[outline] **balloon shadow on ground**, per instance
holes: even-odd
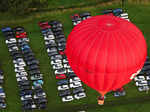
[[[78,105],[72,105],[74,104],[70,105],[61,107],[59,107],[60,112],[62,110],[64,111],[65,109],[65,112],[81,112],[79,111],[83,110],[87,111],[88,109],[92,110],[91,109],[95,110],[94,109],[102,108],[102,109],[107,107],[111,107],[124,105],[129,104],[136,104],[134,103],[138,104],[142,104],[145,103],[150,102],[150,96],[144,96],[140,97],[135,97],[126,99],[111,101],[106,101],[105,104],[106,105],[100,106],[99,105],[95,103],[91,104],[87,104],[81,105],[82,104]]]

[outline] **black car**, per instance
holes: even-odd
[[[58,38],[60,39],[56,39],[57,44],[58,43],[62,43],[62,42],[66,43],[66,39],[64,38]]]
[[[25,62],[26,61],[34,60],[36,58],[33,56],[29,57],[24,58]]]
[[[14,28],[14,32],[18,32],[21,33],[25,32],[25,31],[24,27],[19,26]]]
[[[60,27],[55,28],[51,29],[53,30],[53,32],[63,31],[64,30]]]
[[[56,36],[55,35],[56,39],[65,38],[65,35],[63,34],[61,34]]]
[[[52,26],[52,29],[58,28],[58,27],[62,28],[64,26],[60,23],[62,22],[57,21],[53,20],[55,21],[50,21],[48,24]]]
[[[35,102],[36,104],[47,103],[47,99],[45,98],[39,98],[35,100]]]
[[[34,103],[33,99],[28,99],[30,100],[26,100],[22,101],[22,105],[25,105],[30,104],[30,105],[34,104]]]
[[[67,96],[71,94],[71,93],[69,89],[68,90],[60,91],[59,94],[60,97]]]
[[[28,66],[36,64],[38,65],[39,63],[39,61],[35,59],[27,61],[27,64]]]
[[[59,60],[63,59],[62,55],[53,55],[55,56],[51,56],[51,60],[52,60],[61,59]]]
[[[76,93],[84,92],[84,91],[83,87],[78,87],[73,89],[73,94],[78,94]]]
[[[27,58],[35,55],[33,54],[35,53],[31,52],[26,54],[25,53],[24,57]]]
[[[145,71],[149,71],[150,69],[150,65],[145,65],[147,66],[143,66],[142,70]]]
[[[108,10],[104,10],[100,13],[105,14],[113,13],[113,9],[106,9]]]
[[[58,32],[54,32],[55,37],[56,36],[60,35],[64,35],[65,34],[61,31],[56,31]]]
[[[63,46],[58,46],[58,50],[60,51],[64,51],[66,47],[67,46],[61,45]]]
[[[20,54],[21,56],[21,53],[17,50],[15,51],[10,52],[11,54],[11,56],[13,56],[17,54],[17,55]]]
[[[22,56],[19,52],[18,54],[16,54],[12,56],[13,58],[13,60],[15,60],[19,58],[22,58]]]
[[[56,51],[52,52],[49,52],[48,55],[49,57],[60,54]]]
[[[58,86],[63,85],[68,85],[69,84],[68,80],[64,79],[65,80],[59,80],[57,83]]]
[[[31,95],[32,95],[32,90],[22,90],[24,91],[20,91],[20,96]]]
[[[5,32],[4,35],[5,37],[12,36],[13,35],[14,37],[14,32],[12,31],[7,31],[9,32]]]
[[[30,73],[28,74],[32,75],[36,74],[40,74],[40,70],[32,70],[28,72]]]
[[[3,71],[1,69],[0,71],[0,75],[3,75]]]
[[[83,20],[87,19],[87,18],[91,17],[91,14],[88,12],[83,12],[85,13],[81,13],[80,16],[82,19]]]
[[[20,81],[19,80],[18,85],[23,86],[29,86],[30,85],[30,81],[26,80],[24,81]]]
[[[21,91],[24,90],[29,90],[31,87],[29,85],[25,85],[23,86],[19,86],[19,88]]]
[[[27,54],[32,52],[32,50],[30,49],[26,49],[22,51],[23,54]]]
[[[44,103],[40,103],[38,106],[39,109],[45,109],[46,108],[46,104]]]
[[[69,73],[67,74],[68,78],[76,77],[76,74],[74,73]]]
[[[15,43],[7,43],[7,47],[10,48],[18,45]]]
[[[39,66],[35,64],[36,65],[32,65],[28,66],[28,71],[35,70],[35,69],[39,69]]]

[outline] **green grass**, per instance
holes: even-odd
[[[102,9],[119,7],[117,5],[101,6],[99,5],[95,7],[82,8],[70,10],[71,9],[60,11],[49,12],[41,13],[35,13],[31,16],[25,17],[27,18],[20,17],[17,21],[8,17],[3,17],[0,22],[1,25],[0,28],[4,26],[10,26],[14,27],[18,25],[24,26],[29,35],[30,41],[30,45],[33,51],[36,55],[36,57],[40,62],[40,69],[44,76],[44,82],[45,80],[44,89],[48,97],[48,108],[45,110],[36,110],[32,112],[77,112],[80,110],[87,110],[87,112],[148,112],[150,103],[150,94],[146,94],[145,92],[138,92],[133,82],[125,86],[127,94],[126,96],[118,98],[113,98],[112,94],[108,94],[104,106],[97,106],[97,99],[98,93],[90,88],[84,85],[86,89],[87,98],[78,101],[74,100],[73,102],[67,103],[62,103],[60,98],[57,93],[56,82],[53,72],[52,68],[51,68],[49,59],[44,46],[44,41],[40,32],[40,28],[38,27],[37,22],[43,20],[55,20],[53,19],[59,20],[63,23],[64,27],[64,31],[67,39],[67,37],[70,32],[72,28],[72,24],[70,19],[70,15],[77,13],[88,11],[94,16],[99,14]],[[19,97],[17,84],[14,71],[12,60],[9,53],[6,45],[5,44],[4,38],[0,32],[0,57],[1,67],[5,74],[5,82],[4,86],[7,96],[6,100],[8,105],[7,109],[0,112],[21,112],[21,103]],[[126,7],[128,10],[129,16],[132,22],[136,24],[142,31],[146,39],[148,46],[148,52],[150,48],[149,38],[150,32],[150,14],[149,16],[150,7],[146,5],[129,5]],[[148,54],[150,56],[149,51]]]

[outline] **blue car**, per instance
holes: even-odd
[[[27,45],[23,45],[25,46],[21,47],[22,50],[29,49],[31,48]]]
[[[32,95],[32,90],[24,90],[26,91],[21,91],[20,94],[20,96],[31,95]]]
[[[4,91],[2,87],[0,89],[0,93],[4,93]]]
[[[58,86],[68,84],[69,83],[68,80],[61,80],[57,82],[57,84]]]
[[[115,9],[113,10],[113,14],[116,16],[118,16],[123,13],[123,10],[120,8]]]
[[[39,85],[43,85],[44,81],[43,83],[43,80],[37,80],[33,82],[34,87],[35,86]]]
[[[6,27],[1,29],[2,31],[3,32],[12,31],[12,29],[10,27]]]
[[[49,29],[44,29],[40,32],[42,32],[42,34],[52,31]]]

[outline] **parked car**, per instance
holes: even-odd
[[[72,22],[74,26],[75,26],[81,22],[81,18],[80,18],[79,14],[73,14],[75,15],[71,16]]]
[[[80,14],[80,19],[81,17],[83,21],[84,20],[87,19],[91,17],[91,14],[89,12],[85,12]]]
[[[79,77],[72,77],[74,78],[70,78],[69,82],[71,83],[76,82],[80,82],[81,81]]]
[[[66,79],[62,80],[59,80],[57,83],[58,86],[63,85],[68,85],[69,83],[70,82]]]
[[[66,74],[66,69],[64,68],[59,69],[55,70],[55,75],[58,74]]]
[[[137,90],[142,91],[148,91],[149,90],[149,86],[142,86],[137,88],[139,89]]]
[[[69,86],[71,87],[69,88],[76,88],[82,86],[81,82],[73,82],[72,83],[71,82]]]
[[[87,95],[83,92],[77,94],[76,95],[75,93],[74,98],[78,100],[82,98],[85,98],[86,96]]]
[[[71,93],[69,89],[68,90],[60,91],[59,94],[60,97],[71,95]]]
[[[73,96],[69,95],[70,96],[66,96],[62,97],[62,101],[64,102],[68,102],[74,100]]]
[[[78,87],[73,89],[73,94],[75,94],[80,93],[86,91],[82,88],[84,87]]]
[[[65,74],[56,74],[56,79],[66,79],[67,78]]]
[[[52,66],[54,70],[61,69],[63,68],[63,65],[59,63],[55,64]]]
[[[58,64],[62,64],[62,60],[61,59],[57,59],[55,60],[51,60],[51,65],[54,65],[60,63]]]
[[[67,85],[60,85],[62,86],[58,86],[58,90],[65,90],[69,89],[69,86]]]

